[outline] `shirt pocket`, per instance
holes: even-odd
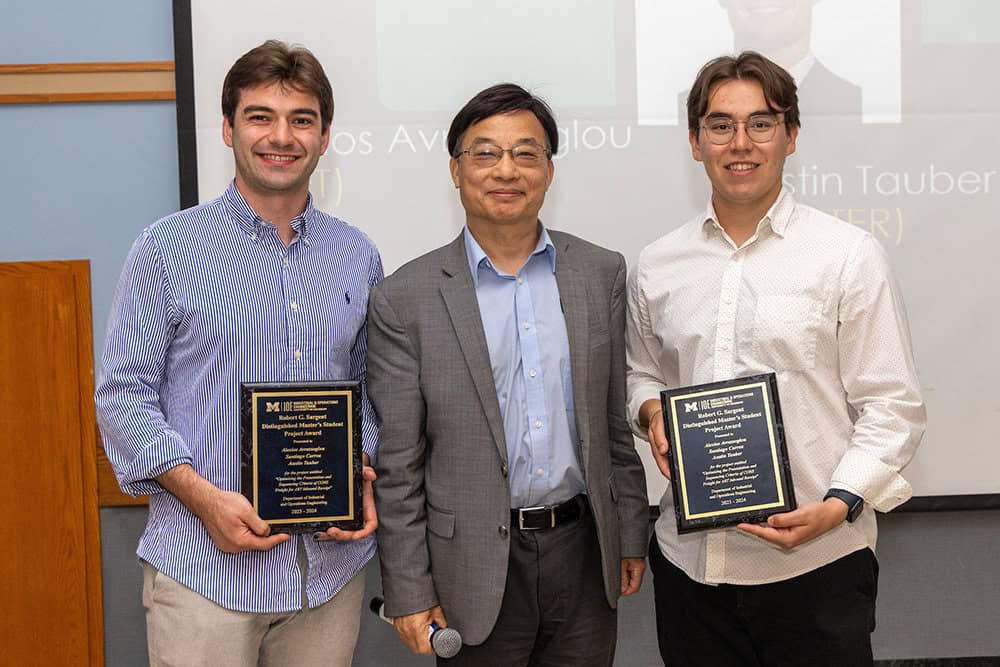
[[[777,295],[763,295],[758,298],[754,321],[753,340],[754,356],[760,363],[777,371],[809,370],[815,366],[817,340],[822,303],[818,300],[809,297]]]

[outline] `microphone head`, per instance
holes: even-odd
[[[443,658],[451,658],[458,654],[462,646],[462,641],[460,633],[456,630],[449,627],[436,629],[431,637],[431,644],[436,655]]]

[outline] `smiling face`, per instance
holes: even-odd
[[[451,158],[450,166],[453,182],[460,192],[460,197],[466,212],[467,223],[473,231],[479,225],[535,225],[546,193],[554,174],[554,165],[548,158],[533,166],[517,165],[509,152],[505,152],[498,163],[489,167],[477,166],[467,153]],[[529,143],[548,148],[545,132],[537,117],[530,110],[493,115],[469,126],[460,139],[458,151],[470,150],[479,144],[492,143],[505,150]]]
[[[273,83],[241,90],[238,104],[231,123],[227,118],[223,118],[223,139],[233,150],[236,167],[236,183],[241,193],[253,206],[256,199],[279,197],[304,199],[308,191],[309,179],[328,143],[330,130],[322,131],[319,103],[314,95]]]
[[[794,127],[789,130],[783,122],[779,123],[771,140],[763,143],[754,143],[747,135],[744,122],[754,115],[772,113],[759,83],[752,80],[726,80],[716,85],[709,95],[708,107],[699,124],[705,126],[708,119],[723,118],[738,121],[735,134],[730,142],[724,145],[712,145],[704,128],[698,132],[690,131],[689,139],[694,159],[703,163],[712,185],[714,207],[723,224],[727,216],[760,219],[777,198],[781,188],[783,168],[786,157],[794,152],[798,129]]]

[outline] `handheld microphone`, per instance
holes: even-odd
[[[462,646],[461,634],[453,628],[440,626],[433,621],[428,627],[428,637],[432,648],[438,657],[447,658],[455,657]],[[384,615],[384,601],[382,597],[376,596],[371,599],[369,607],[370,611],[389,624],[393,624],[393,619]]]

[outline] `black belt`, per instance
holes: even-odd
[[[512,527],[524,530],[535,530],[552,528],[576,521],[584,515],[588,506],[585,494],[579,494],[573,498],[560,504],[549,506],[530,507],[517,509],[511,509],[511,517]]]

